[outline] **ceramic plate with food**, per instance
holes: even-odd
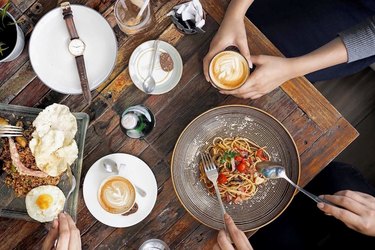
[[[0,138],[0,161],[1,171],[0,198],[2,202],[0,206],[0,216],[29,220],[33,219],[42,222],[47,222],[56,217],[58,213],[62,211],[65,203],[66,196],[71,186],[71,181],[66,172],[71,170],[79,184],[81,172],[84,141],[88,122],[88,115],[84,113],[71,113],[67,105],[53,104],[42,110],[38,109],[4,104],[0,104],[0,123],[20,126],[24,129],[22,137]],[[67,211],[74,219],[76,215],[78,193],[78,185],[67,201]]]
[[[172,158],[171,175],[176,194],[184,207],[192,216],[202,223],[214,229],[221,229],[224,225],[219,202],[212,188],[212,184],[206,179],[202,170],[201,153],[206,152],[211,155],[220,171],[218,182],[223,202],[227,211],[233,218],[237,226],[244,231],[254,230],[266,225],[279,216],[291,202],[295,191],[293,187],[283,180],[267,180],[260,174],[256,172],[255,165],[259,162],[267,160],[279,162],[286,167],[286,172],[292,181],[298,184],[300,173],[300,161],[298,152],[293,139],[284,126],[272,116],[261,110],[253,107],[241,105],[230,105],[214,108],[200,115],[191,122],[181,134],[175,146]]]

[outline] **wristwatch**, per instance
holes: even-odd
[[[70,35],[71,40],[68,47],[69,52],[75,57],[83,95],[86,101],[90,104],[91,102],[91,93],[89,87],[84,58],[83,56],[85,49],[85,44],[79,37],[74,23],[71,6],[69,2],[63,2],[60,6],[62,10],[63,17],[66,23],[68,31]]]

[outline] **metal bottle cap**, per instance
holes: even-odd
[[[146,240],[139,248],[139,250],[170,250],[170,249],[167,244],[163,241],[158,239],[148,239],[150,240]]]
[[[121,122],[122,126],[126,129],[131,129],[135,128],[138,122],[138,118],[135,114],[129,113],[127,114],[126,114],[122,117]]]

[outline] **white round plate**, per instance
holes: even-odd
[[[85,203],[88,209],[93,216],[102,223],[112,227],[122,228],[134,225],[140,222],[150,214],[156,202],[157,194],[157,183],[154,174],[146,163],[140,159],[132,155],[120,153],[115,153],[103,157],[94,163],[86,174],[83,185],[83,195]],[[112,214],[104,210],[98,201],[97,196],[98,190],[101,183],[104,179],[112,174],[105,171],[101,164],[104,159],[111,159],[119,164],[121,163],[126,164],[125,170],[123,176],[128,179],[136,185],[145,190],[147,194],[145,198],[137,194],[136,197],[136,202],[138,205],[138,211],[127,216]]]
[[[42,82],[50,88],[58,92],[66,94],[81,94],[82,92],[77,68],[75,58],[69,51],[68,46],[71,39],[64,21],[61,8],[55,8],[42,17],[35,27],[31,35],[29,46],[29,55],[32,66],[34,70]],[[84,58],[90,90],[97,88],[103,81],[107,79],[112,71],[115,64],[117,53],[117,41],[114,33],[111,27],[105,19],[99,13],[92,9],[81,5],[71,5],[75,25],[79,36],[86,46],[84,53]]]
[[[158,47],[153,74],[152,75],[156,81],[156,85],[154,91],[150,94],[156,95],[163,94],[173,89],[177,85],[181,78],[183,69],[183,63],[181,57],[179,53],[173,46],[168,43],[163,41],[159,41]],[[132,80],[135,85],[139,89],[144,92],[143,86],[143,82],[148,75],[151,58],[153,50],[153,46],[154,40],[150,40],[139,45],[133,52],[130,58],[129,63],[129,73]],[[169,72],[164,71],[161,67],[159,58],[161,53],[168,53],[171,57],[173,61],[173,70]]]

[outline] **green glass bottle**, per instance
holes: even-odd
[[[146,107],[142,105],[136,105],[128,108],[123,112],[121,119],[121,124],[122,128],[126,135],[132,138],[141,139],[148,135],[151,132],[155,125],[155,118],[152,112]]]

